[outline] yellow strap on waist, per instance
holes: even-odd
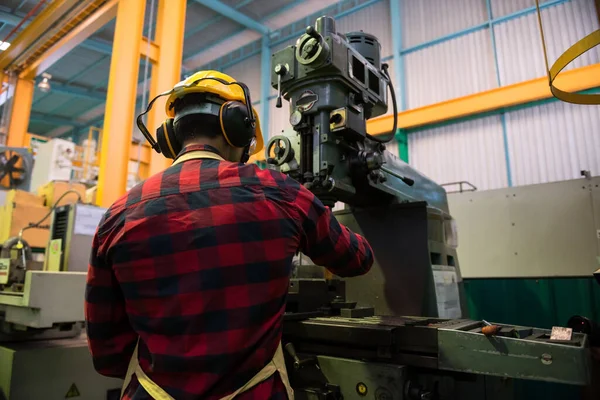
[[[566,66],[584,53],[596,46],[600,45],[600,30],[593,32],[577,42],[564,52],[555,62],[550,69],[549,66],[540,10],[539,5],[539,0],[536,0],[537,11],[541,37],[550,89],[553,96],[563,101],[575,104],[590,105],[596,105],[600,104],[600,94],[584,94],[567,92],[557,88],[554,84],[555,79]]]
[[[232,400],[240,394],[256,386],[270,377],[277,371],[287,391],[288,399],[294,400],[294,393],[289,382],[283,353],[281,343],[279,343],[278,347],[271,361],[243,386],[231,394],[222,398],[221,400]],[[121,398],[131,379],[134,372],[139,383],[154,400],[176,400],[148,377],[141,367],[138,362],[138,347],[137,344],[130,362],[126,378],[122,390]]]
[[[212,159],[216,160],[225,161],[221,156],[213,152],[202,150],[196,150],[182,155],[175,160],[172,165],[176,165],[185,161],[196,159]]]

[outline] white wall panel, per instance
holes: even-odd
[[[412,166],[440,184],[461,181],[468,181],[481,190],[500,188],[507,186],[507,180],[502,132],[502,128],[499,116],[487,117],[415,132],[408,135],[409,159]]]
[[[543,105],[506,113],[506,119],[512,172],[514,185],[524,185],[578,178],[581,170],[590,170],[594,176],[600,175],[600,106],[581,106],[556,101]]]
[[[223,70],[223,72],[244,83],[248,86],[252,95],[252,102],[260,100],[261,88],[261,74],[260,55],[257,55],[244,60],[243,61]]]
[[[399,148],[398,143],[396,139],[394,139],[387,144],[386,143],[386,148],[389,152],[393,154],[397,157],[399,157]]]
[[[517,12],[527,8],[534,7],[536,6],[535,0],[491,0],[492,10],[493,17],[496,18]],[[540,0],[540,4],[545,3],[552,0]]]
[[[502,85],[507,85],[541,77],[546,75],[545,65],[537,17],[534,12],[525,16],[496,25],[495,32],[498,55],[500,74]],[[566,3],[542,10],[542,18],[550,66],[569,47],[588,34],[599,28],[594,4],[594,0],[572,0]],[[566,70],[600,62],[600,48],[596,47],[584,54],[564,69]]]
[[[377,37],[381,44],[381,54],[382,58],[392,54],[393,50],[392,43],[389,5],[389,1],[379,1],[379,2],[342,18],[336,21],[336,30],[341,33],[346,33],[358,31],[362,31],[373,35]]]
[[[287,130],[291,128],[289,121],[289,104],[284,99],[282,108],[276,108],[276,99],[271,99],[269,106],[269,129],[270,131],[268,137],[270,137],[281,134],[283,130]],[[267,136],[265,133],[265,143]]]
[[[408,48],[479,24],[487,20],[487,13],[485,0],[402,0],[401,8],[403,48]]]
[[[490,37],[487,28],[479,31],[405,55],[405,62],[408,108],[419,107],[434,103],[491,89],[497,86],[496,75]]]

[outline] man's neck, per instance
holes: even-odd
[[[204,138],[195,140],[194,139],[185,141],[183,145],[184,148],[188,146],[195,145],[209,146],[216,150],[221,157],[227,158],[227,146],[223,143],[223,139],[219,138],[213,138],[215,139],[207,138]]]

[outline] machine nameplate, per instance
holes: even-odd
[[[457,319],[461,317],[460,294],[459,296],[458,277],[454,267],[433,265],[432,268],[437,302],[438,314],[438,318],[446,318]]]
[[[10,265],[10,259],[6,258],[7,259],[0,259],[0,284],[7,284],[8,282],[9,273]]]
[[[84,235],[93,236],[98,226],[100,221],[106,210],[102,208],[99,208],[94,206],[78,205],[77,213],[75,221],[74,230],[75,235],[79,234]]]
[[[572,339],[573,329],[571,328],[561,327],[555,326],[552,328],[550,340],[557,341],[569,341]]]

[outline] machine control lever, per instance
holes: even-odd
[[[306,365],[311,364],[313,364],[317,361],[313,358],[309,358],[302,360],[299,358],[296,352],[294,345],[290,342],[284,346],[284,348],[288,354],[293,360],[294,369],[298,370],[299,369]]]
[[[415,182],[412,178],[405,176],[400,175],[393,171],[385,167],[380,168],[385,172],[399,179],[408,186],[412,186],[416,183]]]
[[[437,390],[433,391],[426,390],[422,386],[409,381],[406,386],[405,393],[407,399],[414,400],[438,400],[437,393],[436,395]]]
[[[274,70],[277,75],[277,93],[276,108],[282,108],[282,95],[281,84],[282,76],[283,76],[287,73],[287,69],[284,65],[280,64],[277,64],[274,69]]]

